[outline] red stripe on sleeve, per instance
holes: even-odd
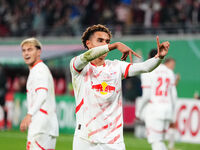
[[[73,66],[74,70],[78,72],[79,73],[83,70],[78,70],[75,68],[74,61],[76,60],[76,56],[73,62]]]
[[[48,91],[48,89],[44,87],[38,87],[40,88],[36,88],[35,91],[36,92],[41,89],[43,89],[47,91]]]
[[[80,109],[81,107],[84,103],[84,99],[82,99],[82,100],[76,108],[75,113],[77,113]]]
[[[47,115],[48,115],[48,112],[46,110],[42,109],[40,109],[41,112]]]
[[[131,65],[130,63],[126,68],[124,76],[125,79],[128,75],[128,72]]]

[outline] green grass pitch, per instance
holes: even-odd
[[[25,150],[26,146],[26,133],[22,133],[18,131],[0,131],[0,150]],[[146,139],[140,139],[133,137],[133,134],[129,132],[130,133],[124,133],[125,140],[126,150],[151,150],[151,148],[149,144],[147,143]],[[72,146],[73,136],[72,134],[60,134],[59,138],[57,139],[56,150],[72,150]],[[176,143],[176,148],[180,149],[181,150],[200,150],[200,144],[196,144],[180,143]]]

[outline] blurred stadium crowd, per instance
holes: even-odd
[[[68,1],[56,0],[0,0],[0,37],[17,36],[31,36],[35,35],[48,36],[80,36],[82,32],[88,25],[101,23],[109,26],[112,30],[115,36],[135,34],[151,34],[159,32],[160,33],[200,33],[200,0],[94,0],[66,0]]]

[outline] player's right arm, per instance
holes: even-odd
[[[137,54],[127,46],[124,44],[120,42],[115,42],[117,43],[109,44],[105,45],[96,47],[90,49],[84,53],[72,59],[70,64],[72,68],[78,72],[82,72],[80,71],[91,61],[107,53],[112,50],[117,49],[123,53],[121,60],[126,60],[126,59],[128,55],[131,56],[133,54],[138,57],[141,57]],[[130,57],[132,63],[132,56],[131,58]]]

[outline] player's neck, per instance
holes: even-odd
[[[90,62],[92,63],[92,64],[96,66],[100,66],[105,64],[105,60],[104,59],[100,59],[98,58]]]
[[[43,61],[41,59],[37,59],[39,60],[36,60],[33,64],[29,65],[29,69],[31,69],[39,63]]]

